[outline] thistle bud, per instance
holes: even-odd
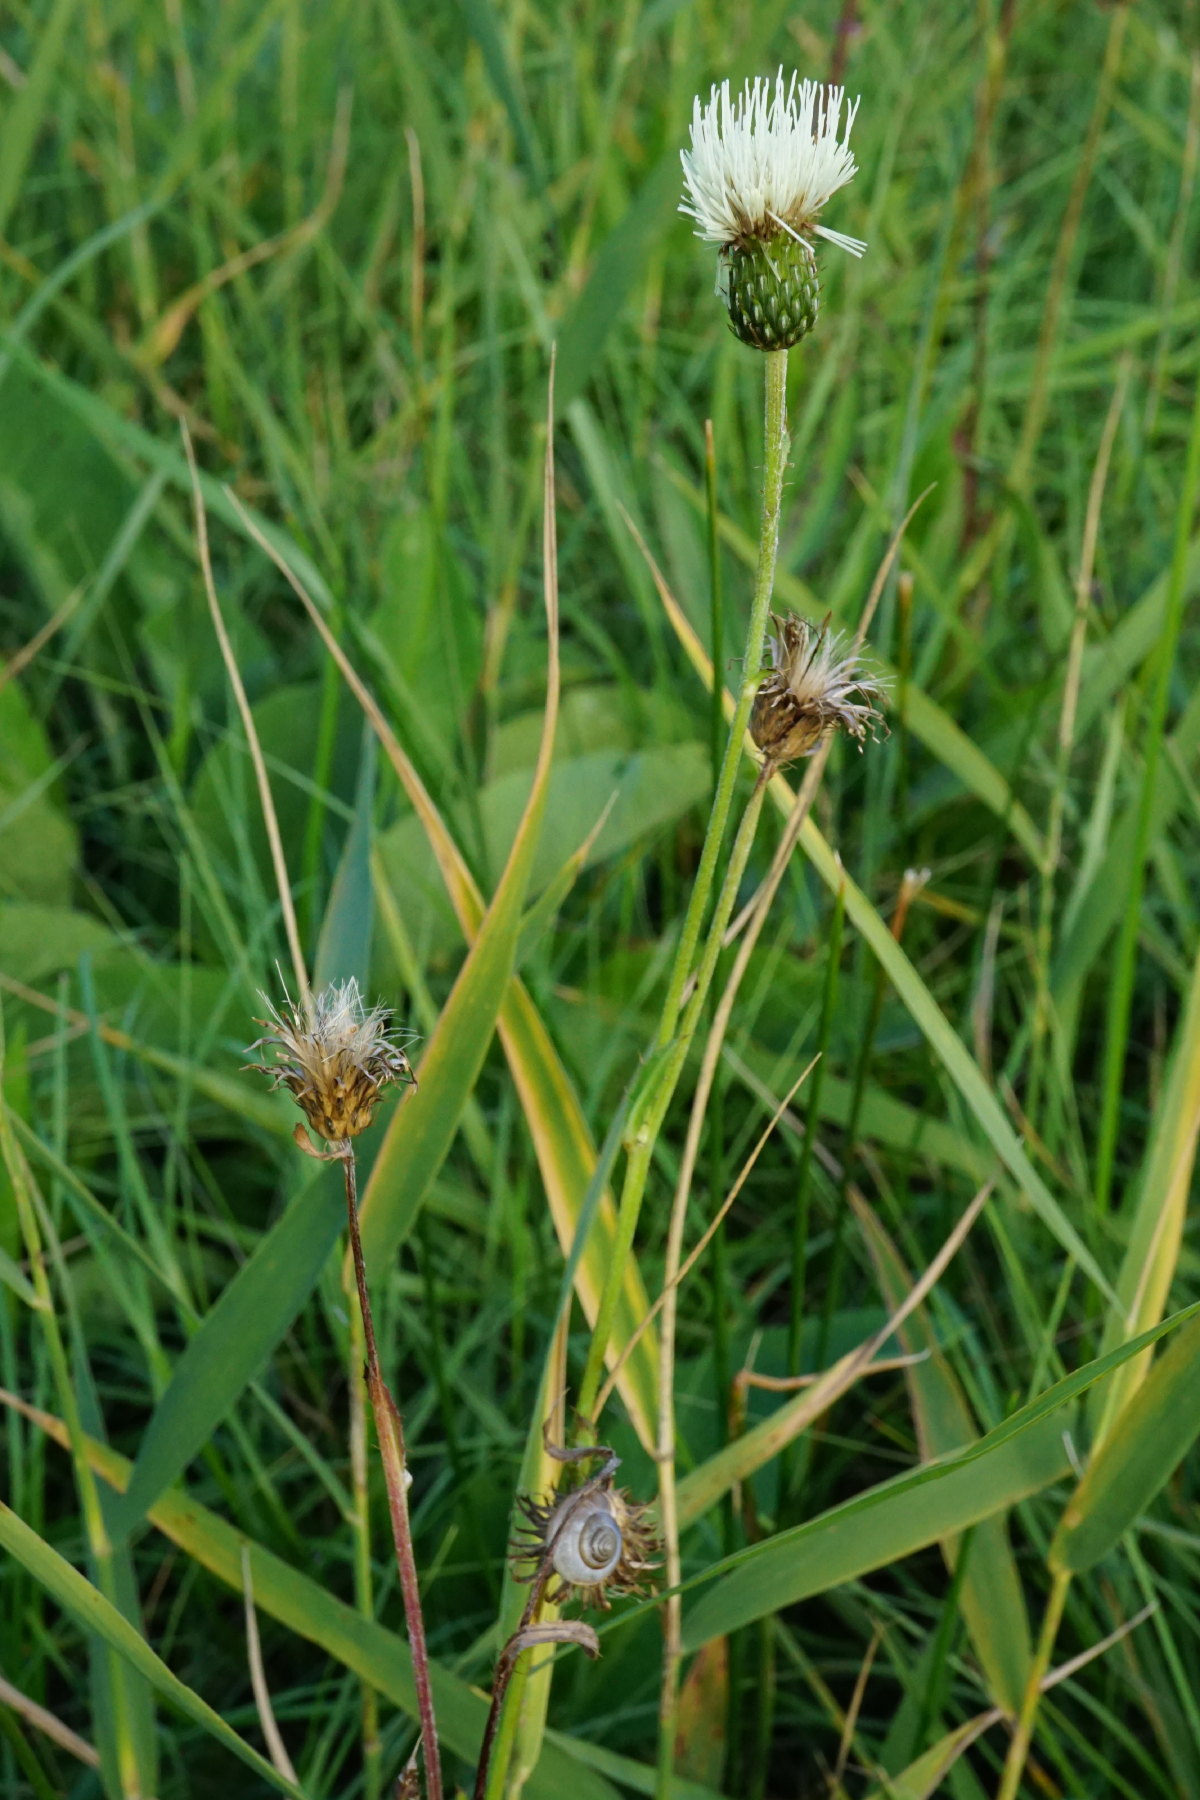
[[[817,322],[819,288],[813,238],[821,237],[860,257],[867,246],[819,223],[818,214],[832,194],[854,177],[856,168],[848,141],[858,102],[847,108],[843,136],[838,136],[845,90],[793,78],[785,89],[781,69],[773,86],[761,77],[732,100],[728,82],[712,90],[707,108],[695,99],[690,151],[681,152],[687,196],[679,208],[698,222],[697,236],[720,246],[717,292],[727,305],[732,329],[743,342],[764,350],[781,350],[798,342]]]
[[[402,1081],[416,1082],[407,1058],[390,1033],[391,1009],[379,1004],[366,1010],[355,979],[339,984],[331,984],[314,998],[310,1014],[289,1002],[280,1010],[267,1000],[269,1019],[257,1021],[268,1030],[250,1049],[267,1048],[274,1053],[272,1061],[246,1065],[272,1077],[272,1088],[287,1087],[318,1136],[332,1143],[354,1138],[370,1125],[385,1086]]]
[[[773,616],[774,629],[769,638],[771,667],[760,684],[751,714],[750,731],[754,742],[777,767],[811,754],[825,737],[840,728],[862,745],[868,728],[873,728],[881,716],[873,703],[886,693],[885,683],[862,665],[857,650],[845,650],[842,634],[831,631],[828,619],[819,627],[791,614],[782,620]]]

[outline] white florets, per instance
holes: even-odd
[[[691,129],[692,149],[681,153],[687,197],[678,209],[696,219],[703,240],[724,246],[775,236],[781,228],[795,237],[804,228],[861,257],[866,244],[818,224],[817,215],[832,194],[851,180],[857,171],[848,141],[859,101],[847,106],[841,140],[837,135],[846,91],[793,76],[786,89],[781,67],[772,86],[769,78],[758,78],[732,99],[728,81],[713,89],[706,108],[696,98]]]

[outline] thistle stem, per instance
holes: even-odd
[[[366,1357],[366,1377],[384,1474],[399,1577],[412,1659],[425,1764],[427,1800],[442,1800],[442,1782],[427,1648],[407,1503],[403,1430],[401,1415],[381,1374],[359,1230],[355,1158],[348,1140],[342,1153],[346,1191],[349,1232],[362,1318]]]
[[[579,1414],[588,1419],[599,1389],[607,1347],[637,1225],[656,1138],[680,1074],[707,993],[751,845],[765,789],[761,776],[742,820],[693,991],[681,1026],[680,1013],[714,879],[743,753],[743,741],[758,688],[773,588],[788,446],[786,415],[786,350],[765,355],[764,483],[758,567],[742,666],[742,682],[726,745],[697,873],[676,952],[653,1049],[671,1052],[655,1070],[651,1086],[641,1097],[637,1135],[629,1144],[625,1179],[618,1215],[617,1238],[599,1305],[579,1399]]]

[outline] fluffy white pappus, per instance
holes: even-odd
[[[774,236],[781,228],[795,237],[804,228],[861,257],[867,244],[818,224],[817,215],[833,193],[848,183],[858,170],[848,143],[859,100],[846,105],[844,129],[838,133],[846,91],[793,76],[786,87],[781,67],[774,81],[760,77],[733,98],[728,81],[712,89],[708,106],[695,99],[691,130],[692,150],[681,152],[687,196],[678,209],[697,221],[697,236],[723,246]]]

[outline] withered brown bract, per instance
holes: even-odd
[[[862,745],[867,731],[881,716],[873,703],[886,693],[885,683],[862,666],[857,650],[846,650],[844,636],[830,629],[828,619],[819,628],[792,614],[780,619],[773,615],[775,630],[769,637],[772,666],[760,685],[751,715],[750,729],[754,742],[774,764],[782,765],[812,754],[826,735],[840,728]]]
[[[391,1009],[379,1003],[367,1011],[355,979],[329,986],[313,999],[311,1018],[302,1007],[289,1002],[279,1010],[268,1000],[269,1018],[258,1022],[268,1027],[268,1034],[251,1047],[272,1049],[274,1061],[247,1065],[271,1076],[275,1087],[283,1085],[292,1093],[314,1131],[325,1141],[337,1142],[356,1137],[370,1125],[384,1088],[395,1081],[415,1081],[408,1059],[389,1033]]]

